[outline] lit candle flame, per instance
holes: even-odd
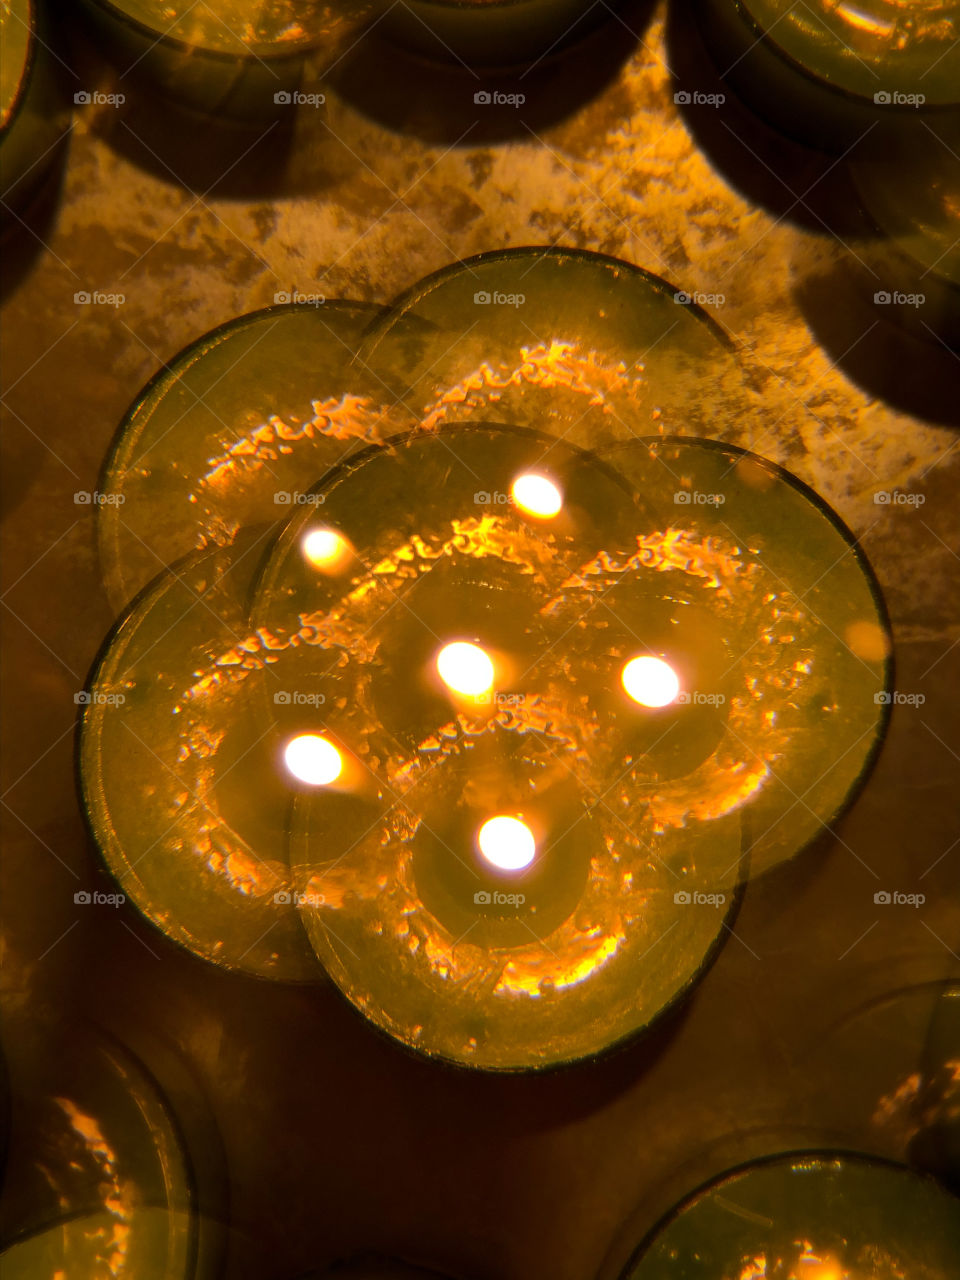
[[[516,504],[525,512],[536,517],[548,519],[557,515],[563,506],[562,494],[557,486],[549,479],[541,475],[533,473],[525,473],[516,478],[512,486],[512,495]]]
[[[643,706],[657,708],[665,706],[675,701],[680,690],[679,678],[671,666],[662,659],[650,656],[643,656],[632,659],[624,666],[621,676],[624,689],[633,700]]]
[[[522,870],[533,862],[536,852],[536,842],[532,831],[521,819],[506,815],[499,815],[486,821],[479,830],[477,840],[480,851],[486,860],[499,869],[509,871]]]
[[[334,530],[327,528],[314,528],[305,535],[301,545],[304,556],[313,567],[326,572],[337,572],[342,568],[349,556],[350,546],[346,539]]]
[[[436,666],[442,680],[453,692],[472,697],[478,697],[488,692],[493,686],[495,675],[493,663],[488,654],[480,646],[467,642],[459,641],[445,645],[437,655]]]
[[[284,750],[284,762],[288,770],[297,780],[312,786],[325,786],[336,780],[343,770],[343,759],[340,752],[328,739],[316,734],[301,734],[289,740]]]

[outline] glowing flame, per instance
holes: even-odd
[[[670,665],[662,659],[650,656],[633,658],[624,666],[621,676],[623,687],[631,698],[642,706],[654,708],[663,707],[676,700],[680,688],[678,676]]]
[[[486,821],[479,830],[477,840],[481,854],[494,866],[502,870],[512,871],[524,869],[532,863],[536,853],[536,843],[532,830],[521,820],[513,816],[499,815]]]
[[[526,473],[517,477],[512,486],[512,495],[517,506],[528,514],[541,518],[551,518],[557,515],[562,507],[563,501],[561,492],[555,484],[545,477],[534,473]]]
[[[346,539],[330,528],[314,528],[305,535],[301,544],[303,553],[306,559],[313,567],[326,572],[337,572],[345,563],[349,556],[350,548]]]
[[[489,691],[493,685],[495,673],[493,664],[487,653],[480,646],[467,642],[454,642],[444,646],[437,655],[436,664],[439,675],[446,685],[454,692],[468,696],[477,697]]]
[[[337,748],[326,738],[313,734],[303,734],[290,739],[284,750],[284,761],[288,770],[297,780],[312,786],[328,785],[339,777],[343,768],[343,758]]]

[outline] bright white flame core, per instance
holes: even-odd
[[[529,514],[544,518],[551,518],[558,514],[562,506],[562,494],[556,485],[546,477],[533,473],[525,473],[516,478],[512,486],[512,494],[517,505]]]
[[[315,734],[303,734],[290,739],[284,750],[284,762],[290,773],[300,781],[313,786],[328,785],[340,775],[343,767],[343,759],[337,748],[327,739]]]
[[[536,852],[535,838],[529,827],[520,819],[503,814],[487,820],[480,829],[477,838],[480,851],[487,861],[499,869],[508,871],[521,870],[533,862]]]
[[[624,666],[621,677],[624,688],[631,698],[641,705],[653,708],[665,706],[675,701],[680,689],[679,678],[671,666],[660,658],[644,656],[632,659]]]
[[[326,569],[335,568],[347,552],[347,544],[344,538],[333,530],[318,528],[306,533],[301,545],[305,557],[315,568]]]
[[[455,692],[469,696],[478,696],[487,692],[493,686],[495,674],[493,664],[487,653],[480,647],[472,643],[459,641],[445,645],[437,655],[436,664],[439,675],[446,685]]]

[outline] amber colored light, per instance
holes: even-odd
[[[560,490],[553,482],[544,476],[533,473],[526,473],[517,477],[513,483],[511,492],[517,506],[528,514],[541,518],[551,518],[557,515],[562,508],[563,500]]]
[[[346,540],[334,530],[326,528],[314,528],[305,535],[302,541],[303,555],[313,567],[326,572],[336,572],[343,566],[349,555],[350,549]]]
[[[328,785],[339,777],[343,769],[343,759],[340,752],[328,739],[316,734],[303,734],[290,739],[284,750],[284,763],[291,774],[299,781],[312,786]]]
[[[477,839],[480,852],[488,862],[498,869],[508,871],[522,870],[533,862],[536,852],[536,842],[532,831],[521,819],[506,815],[498,815],[485,822],[479,830]]]
[[[671,666],[662,659],[650,656],[633,658],[624,666],[621,676],[623,687],[631,698],[642,706],[659,708],[675,701],[680,689],[678,676]]]
[[[468,696],[477,697],[488,692],[493,686],[495,674],[493,663],[489,656],[480,646],[467,642],[458,641],[445,645],[437,655],[436,666],[442,680],[454,692]]]

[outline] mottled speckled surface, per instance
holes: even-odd
[[[677,110],[667,62],[709,92],[686,15],[675,13],[667,41],[661,9],[648,22],[631,13],[639,45],[617,19],[587,47],[504,88],[528,93],[528,108],[473,108],[474,77],[408,66],[381,52],[352,53],[336,67],[323,109],[305,108],[222,176],[247,143],[227,140],[146,100],[77,111],[56,215],[18,238],[4,313],[5,477],[6,978],[10,1008],[79,1007],[119,1030],[140,1020],[181,1047],[202,1078],[224,1136],[231,1174],[229,1279],[287,1278],[359,1246],[393,1251],[466,1280],[593,1280],[631,1213],[642,1232],[664,1203],[741,1153],[748,1130],[768,1126],[778,1147],[798,1125],[850,1147],[902,1155],[897,1134],[816,1102],[858,1092],[855,1049],[801,1068],[830,1025],[873,997],[912,983],[960,975],[958,673],[960,669],[960,452],[954,423],[960,365],[930,338],[921,344],[872,308],[830,225],[851,245],[862,230],[842,170],[746,126],[733,107]],[[883,585],[894,624],[898,689],[925,694],[923,706],[897,706],[879,767],[852,811],[809,854],[750,888],[733,936],[682,1018],[609,1061],[542,1079],[489,1079],[439,1071],[378,1038],[327,988],[298,990],[225,975],[177,951],[130,914],[73,906],[75,889],[94,883],[96,859],[85,835],[72,778],[73,702],[112,618],[98,574],[91,507],[74,505],[74,491],[91,490],[116,424],[143,382],[193,338],[290,288],[383,303],[426,273],[477,251],[550,242],[614,253],[694,291],[726,297],[711,313],[744,349],[767,432],[745,438],[738,422],[716,422],[716,433],[779,461],[817,489],[857,534]],[[110,73],[88,49],[76,49],[77,87],[111,89]],[[874,906],[879,888],[926,893],[922,910]],[[897,488],[924,495],[923,506],[875,504],[874,493]],[[74,305],[76,290],[125,294],[122,307]],[[392,132],[374,120],[383,114],[405,124]]]

